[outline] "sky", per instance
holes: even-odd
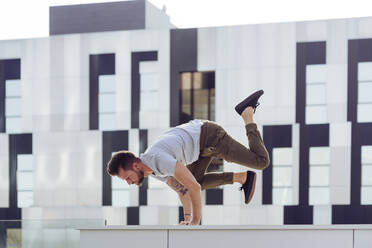
[[[288,0],[179,0],[149,0],[151,3],[160,8],[166,7],[166,12],[170,17],[171,22],[179,28],[185,28],[219,26],[281,22],[315,20],[358,17],[372,16],[372,9],[368,0]],[[89,3],[106,2],[112,2],[116,0],[0,0],[0,40],[9,39],[17,39],[49,36],[49,7],[52,6]]]

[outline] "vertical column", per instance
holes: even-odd
[[[296,52],[296,122],[300,124],[300,157],[299,180],[299,206],[284,206],[284,224],[313,224],[313,207],[309,205],[309,148],[312,146],[329,146],[329,124],[318,124],[306,125],[306,112],[306,65],[326,64],[326,42],[306,42],[304,43],[297,43]]]

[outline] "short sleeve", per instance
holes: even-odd
[[[158,171],[163,175],[172,176],[174,176],[177,160],[172,156],[167,153],[163,152],[156,154],[156,163]]]

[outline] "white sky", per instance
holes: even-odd
[[[372,16],[371,2],[367,0],[273,0],[162,0],[151,0],[149,1],[161,9],[164,4],[173,24],[180,28],[215,26],[276,22],[297,21],[357,17],[368,16]],[[103,2],[112,2],[116,0],[0,0],[0,40],[48,36],[49,32],[49,6]]]

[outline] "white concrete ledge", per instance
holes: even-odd
[[[235,247],[264,248],[280,247],[291,248],[324,248],[336,247],[339,248],[372,248],[372,225],[327,225],[321,226],[307,225],[255,226],[224,225],[202,226],[182,226],[178,225],[164,226],[143,226],[108,226],[104,228],[90,228],[80,229],[80,247],[85,248],[107,247],[114,248],[119,247],[184,248],[208,247],[219,248]]]

